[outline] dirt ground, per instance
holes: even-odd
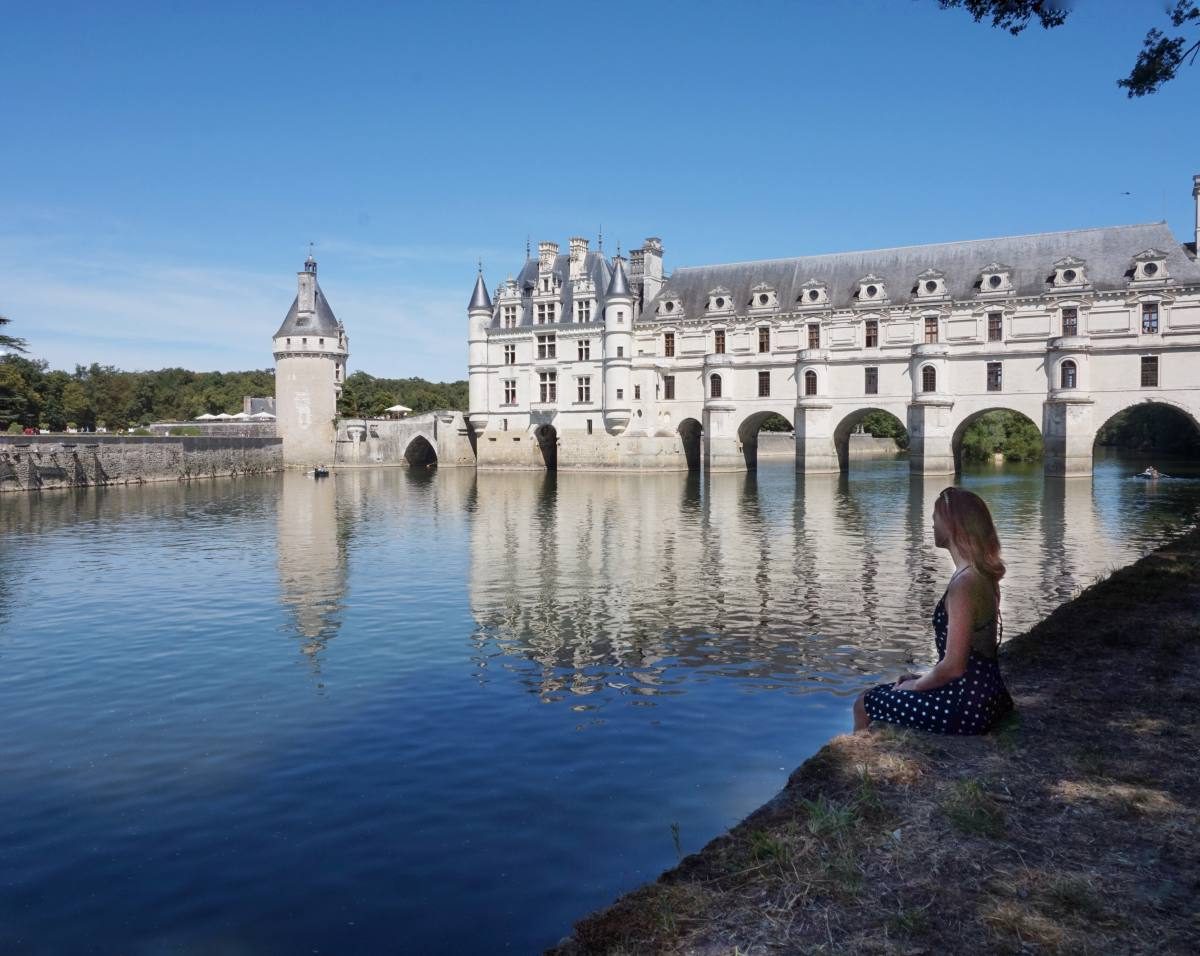
[[[782,793],[731,831],[658,878],[576,924],[574,935],[553,951],[561,954],[958,953],[1196,953],[1200,951],[1200,541],[1199,529],[1094,585],[1002,649],[1002,666],[1018,709],[995,733],[980,738],[947,738],[884,727],[836,738],[794,772]]]

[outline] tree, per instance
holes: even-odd
[[[0,348],[7,349],[14,352],[25,352],[27,349],[27,344],[24,339],[0,333]],[[0,327],[10,323],[10,319],[0,314]]]
[[[1143,45],[1128,76],[1117,81],[1118,86],[1125,89],[1129,98],[1145,96],[1156,92],[1166,83],[1174,79],[1179,69],[1185,62],[1194,63],[1200,53],[1200,38],[1189,44],[1188,31],[1200,31],[1200,0],[1176,0],[1174,7],[1167,7],[1167,15],[1173,28],[1184,32],[1170,36],[1155,27],[1150,28],[1143,39]],[[1062,26],[1068,19],[1069,11],[1064,0],[937,0],[942,9],[960,8],[966,10],[977,23],[989,18],[993,27],[1006,30],[1016,37],[1036,20],[1045,30]]]

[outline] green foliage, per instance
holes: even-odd
[[[1142,48],[1128,76],[1117,81],[1118,86],[1125,89],[1129,98],[1140,97],[1157,92],[1164,84],[1175,78],[1180,67],[1187,61],[1195,62],[1200,52],[1200,40],[1190,43],[1187,34],[1171,36],[1156,28],[1151,28],[1144,37]],[[989,19],[993,27],[1005,30],[1015,36],[1020,34],[1035,20],[1048,30],[1065,24],[1070,12],[1067,4],[1050,0],[937,0],[941,9],[964,8],[977,23]],[[1175,0],[1174,5],[1166,5],[1166,13],[1174,29],[1187,31],[1200,28],[1200,3],[1195,0]]]
[[[760,431],[775,432],[791,432],[794,430],[792,424],[784,417],[778,414],[772,413],[763,422],[760,427]]]
[[[386,408],[398,404],[407,406],[417,413],[438,410],[466,410],[468,398],[467,382],[432,383],[419,378],[395,379],[374,377],[364,372],[356,372],[345,379],[339,406],[340,414],[357,417],[381,416]]]
[[[27,344],[25,340],[20,338],[0,333],[0,348],[8,349],[14,352],[22,352],[26,351]],[[0,314],[0,326],[8,324],[12,321]]]
[[[894,416],[884,411],[872,411],[865,416],[859,424],[867,434],[875,437],[894,438],[899,449],[906,449],[909,444],[909,437],[906,427]]]
[[[961,445],[963,460],[973,462],[990,461],[995,453],[1001,453],[1008,462],[1033,462],[1041,459],[1043,452],[1042,436],[1038,429],[1028,418],[1016,412],[997,410],[986,413],[969,425],[964,434]]]
[[[23,433],[23,428],[19,423],[14,421],[7,427],[7,433],[11,435],[17,435]]]
[[[1127,409],[1117,414],[1102,426],[1097,436],[1096,444],[1140,451],[1156,451],[1169,454],[1190,455],[1200,454],[1200,433],[1186,416],[1169,406],[1149,403]]]

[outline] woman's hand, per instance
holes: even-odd
[[[915,690],[914,686],[919,678],[914,675],[907,675],[895,683],[893,687],[894,690]]]

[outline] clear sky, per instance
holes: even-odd
[[[0,311],[54,368],[96,361],[130,368],[248,369],[271,366],[270,339],[290,304],[309,240],[315,242],[322,286],[351,337],[351,367],[379,375],[466,378],[466,307],[479,257],[491,288],[521,266],[526,241],[603,233],[608,252],[661,235],[668,269],[692,265],[1167,219],[1181,242],[1192,238],[1191,173],[1200,172],[1200,65],[1155,96],[1131,101],[1117,88],[1150,25],[1165,25],[1162,0],[1081,0],[1066,27],[1012,37],[926,0],[801,3],[732,2],[550,3],[114,3],[12,3],[0,12]]]

